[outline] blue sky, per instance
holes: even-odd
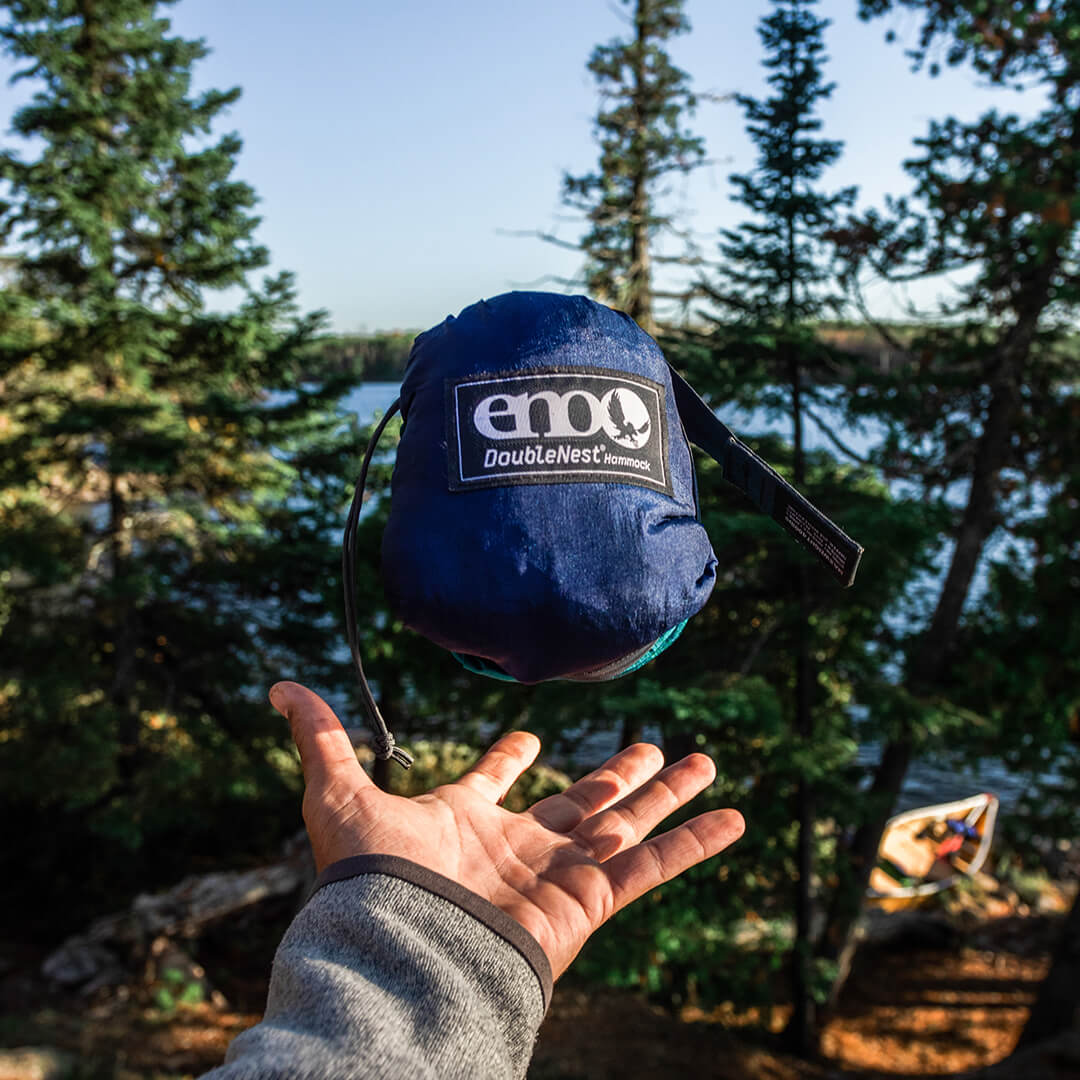
[[[592,168],[596,155],[590,132],[598,94],[584,65],[593,46],[626,32],[616,0],[458,0],[453,4],[428,0],[313,0],[182,0],[170,10],[177,31],[205,38],[214,52],[196,69],[199,87],[240,85],[245,93],[217,128],[238,131],[246,144],[237,170],[261,195],[261,239],[271,250],[275,267],[294,270],[304,307],[327,309],[336,330],[423,329],[481,297],[578,271],[581,257],[534,239],[503,235],[506,231],[544,229],[574,241],[581,232],[559,203],[560,177]],[[819,12],[834,21],[826,35],[835,94],[822,108],[825,136],[846,141],[845,156],[826,179],[828,186],[860,185],[860,206],[880,205],[885,194],[909,190],[899,164],[933,116],[971,117],[991,106],[1029,112],[1037,105],[1033,96],[979,86],[968,71],[947,71],[937,79],[910,72],[901,42],[913,42],[917,23],[910,16],[864,24],[856,20],[856,0],[821,0]],[[756,22],[771,6],[764,0],[687,0],[693,31],[670,45],[674,61],[690,72],[695,90],[719,95],[765,91]],[[714,249],[717,228],[738,224],[742,208],[730,201],[729,173],[753,167],[740,110],[731,102],[702,105],[691,124],[705,139],[711,163],[673,186],[670,198],[707,253]],[[9,117],[25,90],[0,88],[0,112]],[[884,314],[896,310],[896,298],[878,289],[873,301]],[[885,44],[888,27],[897,29],[901,44]],[[914,294],[920,302],[933,299],[935,285]]]

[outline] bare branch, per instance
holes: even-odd
[[[699,256],[691,256],[687,255],[677,256],[652,255],[652,262],[657,263],[690,266],[700,266],[706,263],[705,257]]]
[[[653,299],[687,301],[701,296],[700,292],[696,287],[692,286],[681,292],[657,291],[652,291]]]
[[[609,2],[607,5],[609,11],[622,21],[629,27],[634,27],[634,20],[622,9]]]
[[[740,669],[740,676],[746,677],[750,672],[759,654],[780,624],[781,619],[777,616],[765,623],[748,652]]]
[[[722,104],[732,101],[736,96],[736,92],[724,92],[712,90],[694,92],[695,101],[711,104]]]
[[[924,267],[919,268],[903,273],[887,271],[882,265],[874,263],[871,259],[871,264],[880,277],[891,284],[904,284],[937,275],[965,269],[978,259],[973,255],[961,257],[947,264],[936,266],[931,269]]]
[[[871,460],[860,455],[839,439],[828,424],[803,404],[803,411],[818,427],[834,446],[849,458],[865,466],[872,466]]]
[[[871,313],[860,283],[856,276],[853,280],[853,288],[856,304],[865,322],[873,328],[888,346],[902,352],[907,351],[886,326],[874,317]]]
[[[537,238],[565,249],[580,252],[582,251],[581,245],[560,239],[553,234],[544,232],[540,230],[509,230],[496,228],[496,235],[519,238],[524,237]]]

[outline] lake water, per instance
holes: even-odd
[[[981,791],[992,791],[1001,798],[1003,809],[1008,810],[1031,785],[1030,777],[1014,775],[995,759],[984,759],[974,767],[959,773],[954,766],[941,767],[925,762],[917,763],[909,772],[898,802],[897,811],[931,803],[947,801]],[[385,410],[399,394],[398,383],[371,382],[361,385],[345,399],[344,405],[366,423]],[[722,409],[717,414],[738,436],[749,437],[770,434],[790,435],[790,422],[780,418],[772,419],[762,410],[748,412],[732,408]],[[591,735],[580,748],[579,759],[585,761],[593,757],[599,763],[617,748],[617,734],[603,732]],[[861,431],[837,428],[837,435],[858,454],[866,454],[875,444],[875,433],[869,426]],[[813,422],[805,427],[805,443],[808,449],[832,449],[832,445]],[[877,761],[878,748],[872,744],[860,748],[859,762],[870,766]]]

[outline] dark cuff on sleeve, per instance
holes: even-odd
[[[318,876],[312,890],[312,895],[326,885],[366,874],[381,874],[398,878],[432,893],[460,907],[517,950],[533,970],[540,983],[545,1011],[550,1003],[553,981],[549,960],[536,939],[517,922],[490,902],[451,879],[407,859],[387,854],[365,854],[340,860],[325,868]]]

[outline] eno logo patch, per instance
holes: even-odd
[[[668,467],[668,438],[663,385],[640,376],[592,368],[567,370],[543,369],[520,375],[486,375],[447,380],[446,399],[449,488],[455,491],[514,484],[582,482],[629,483],[672,494]]]

